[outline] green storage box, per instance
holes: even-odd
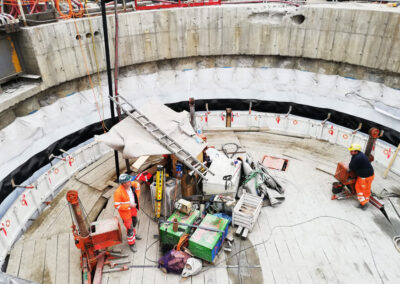
[[[227,235],[228,231],[228,219],[220,218],[210,214],[207,214],[206,216],[200,224],[203,227],[212,228],[224,231],[224,233],[220,232],[215,232],[202,229],[197,229],[190,238],[188,247],[192,254],[197,257],[203,259],[207,261],[212,262],[219,251]]]
[[[165,245],[166,244],[176,245],[182,235],[190,232],[191,227],[187,226],[179,225],[177,233],[173,231],[173,224],[162,224],[160,227],[160,234],[161,244]],[[197,210],[193,211],[188,215],[175,210],[172,215],[167,220],[172,222],[173,218],[177,218],[178,222],[187,224],[192,225],[195,221],[200,215],[200,211]]]

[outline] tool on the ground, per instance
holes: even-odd
[[[71,227],[76,247],[81,250],[81,267],[85,284],[97,283],[101,283],[102,274],[104,265],[109,263],[111,259],[119,258],[123,256],[114,252],[104,251],[108,247],[122,243],[122,238],[120,225],[117,217],[115,217],[94,222],[89,225],[87,222],[87,215],[78,197],[78,192],[74,190],[69,190],[66,197],[68,202],[73,223]]]
[[[130,260],[125,261],[121,262],[112,262],[108,260],[104,262],[104,265],[107,265],[112,268],[119,266],[117,265],[127,264],[131,262]]]
[[[332,184],[332,190],[333,194],[331,198],[332,200],[337,199],[345,199],[350,198],[356,195],[355,187],[356,179],[356,175],[354,171],[349,172],[346,164],[340,162],[337,166],[335,177],[338,181]],[[384,131],[380,131],[376,128],[371,128],[368,133],[369,133],[369,138],[366,146],[365,155],[372,161],[375,159],[371,153],[375,145],[377,139],[382,136],[383,132]],[[389,222],[391,222],[385,209],[383,204],[378,201],[375,197],[371,195],[370,198],[370,203],[382,212],[382,213]]]
[[[129,269],[131,267],[125,266],[121,266],[123,267],[118,267],[105,270],[104,269],[102,273],[107,273],[116,272],[125,271]]]
[[[169,224],[175,224],[183,226],[187,226],[189,227],[201,229],[209,231],[225,233],[223,232],[225,231],[217,229],[208,227],[206,227],[198,225],[187,224],[179,222],[167,221],[159,221],[160,224],[164,224],[162,223]]]
[[[158,219],[160,218],[161,210],[162,199],[163,195],[163,191],[165,175],[164,168],[163,166],[159,166],[157,167],[156,178],[156,186],[155,205],[155,218]]]
[[[158,268],[158,265],[132,265],[126,266],[125,264],[125,266],[118,268],[111,269],[105,270],[103,270],[103,273],[109,273],[123,271],[127,270],[131,268]]]
[[[195,157],[193,156],[166,133],[162,130],[159,127],[143,114],[136,109],[127,99],[120,95],[118,96],[118,100],[110,95],[109,97],[116,105],[120,107],[123,112],[130,117],[155,138],[158,142],[164,146],[173,154],[183,163],[189,168],[193,171],[197,173],[201,178],[206,179],[205,175],[208,173],[214,175],[206,166]],[[126,107],[127,105],[130,109],[130,110]]]
[[[179,199],[175,204],[175,208],[179,211],[183,213],[188,214],[193,210],[192,208],[192,204],[191,202],[184,199]]]

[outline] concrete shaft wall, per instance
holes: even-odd
[[[259,55],[309,58],[326,62],[341,62],[387,72],[400,73],[400,14],[396,10],[346,9],[339,5],[307,6],[300,8],[278,5],[230,5],[196,8],[175,9],[119,14],[119,67],[128,66],[140,63],[189,57],[231,55]],[[26,56],[25,61],[28,72],[42,75],[43,81],[41,90],[94,73],[105,69],[103,36],[101,18],[96,17],[26,28],[20,35],[20,42]],[[111,58],[114,63],[114,16],[108,16]]]

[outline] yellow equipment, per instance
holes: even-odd
[[[160,218],[161,208],[163,192],[164,182],[165,177],[164,168],[163,166],[159,165],[158,167],[157,165],[156,180],[156,189],[155,200],[155,204],[154,209],[155,207],[155,218],[158,219]]]

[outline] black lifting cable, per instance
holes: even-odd
[[[239,150],[240,146],[238,144],[234,143],[226,143],[221,146],[221,149],[226,156],[228,158],[232,158]],[[229,153],[226,149],[226,146],[230,145],[228,146],[232,145],[236,147],[236,148],[233,152]],[[228,155],[231,154],[231,156]]]

